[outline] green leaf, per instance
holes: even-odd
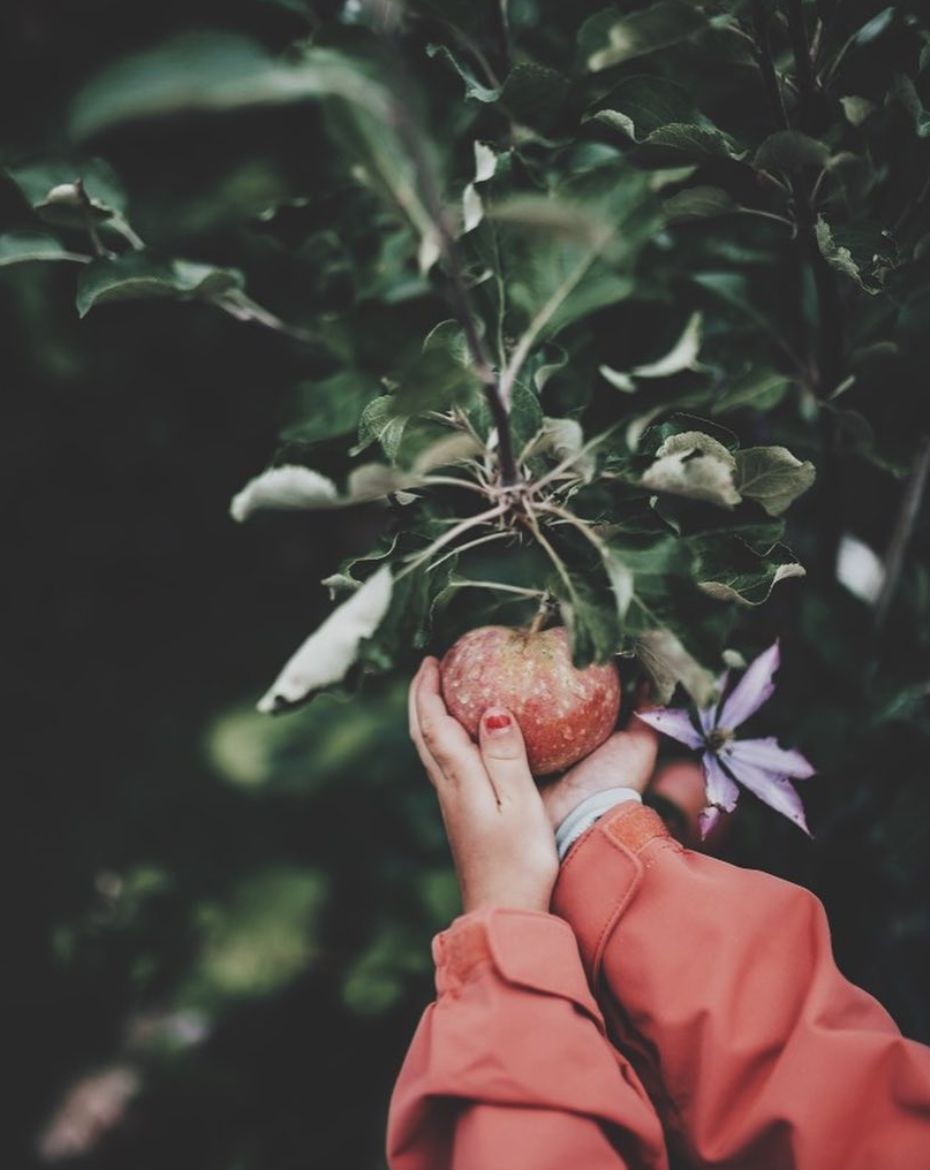
[[[915,132],[920,139],[930,136],[930,115],[925,108],[913,80],[905,75],[896,73],[892,86],[891,93],[903,107],[911,119]]]
[[[521,380],[514,385],[511,402],[510,425],[514,448],[517,453],[527,446],[543,427],[543,412],[537,394]]]
[[[442,410],[454,405],[466,405],[475,399],[480,390],[480,381],[473,371],[460,326],[455,321],[447,321],[434,328],[425,340],[422,350],[403,372],[394,393],[397,413],[414,414],[425,409]]]
[[[465,98],[487,104],[493,103],[499,100],[500,94],[499,88],[489,86],[479,81],[476,75],[469,65],[464,62],[461,57],[444,45],[438,44],[429,44],[426,48],[427,55],[432,58],[436,58],[448,64],[459,76],[465,84]]]
[[[631,273],[632,263],[659,223],[658,207],[648,187],[648,177],[627,166],[612,163],[569,179],[552,197],[521,198],[494,209],[506,282],[507,326],[521,335],[517,348],[528,352],[569,325],[629,295],[634,288]]]
[[[157,260],[144,253],[129,253],[113,259],[97,259],[83,269],[79,278],[76,303],[81,318],[98,305],[118,301],[157,298],[216,301],[229,292],[242,289],[244,282],[242,275],[236,271],[183,260]]]
[[[391,395],[384,395],[372,400],[364,410],[359,423],[358,440],[351,453],[357,454],[375,442],[379,442],[386,456],[393,462],[397,457],[409,418],[407,412],[399,411],[395,397]]]
[[[571,639],[573,663],[580,668],[598,662],[607,662],[619,648],[621,639],[616,603],[600,594],[579,574],[566,570],[565,576],[553,577],[552,588],[559,600],[560,613]]]
[[[608,44],[594,52],[588,57],[588,67],[593,73],[678,43],[703,31],[709,26],[703,13],[693,5],[679,0],[660,0],[656,4],[628,15],[609,26]]]
[[[740,205],[723,189],[710,186],[697,186],[687,188],[664,200],[663,207],[668,222],[675,222],[705,218],[734,213],[740,211]]]
[[[759,170],[779,170],[791,173],[811,167],[823,168],[828,164],[830,157],[829,147],[824,143],[796,130],[783,130],[774,133],[764,140],[756,152],[753,164]]]
[[[722,388],[716,392],[711,407],[712,413],[716,415],[732,410],[748,407],[761,411],[772,409],[781,401],[791,384],[791,380],[783,374],[774,370],[753,367],[737,377],[727,380]]]
[[[121,182],[111,167],[103,159],[95,158],[78,162],[46,162],[8,169],[6,173],[29,204],[43,220],[55,226],[81,229],[85,226],[87,213],[98,223],[126,213],[127,197]],[[83,203],[75,184],[80,179],[83,183],[88,203]]]
[[[355,431],[366,406],[372,399],[375,381],[357,370],[347,369],[319,381],[302,383],[296,389],[297,406],[295,412],[299,417],[282,432],[282,438],[291,442],[314,443]]]
[[[33,261],[68,261],[86,263],[90,257],[68,251],[58,240],[48,235],[31,231],[24,230],[0,235],[0,266]]]
[[[745,607],[754,607],[766,602],[777,582],[805,575],[805,570],[787,546],[776,544],[761,555],[746,541],[729,533],[714,533],[691,539],[690,543],[695,553],[695,579],[701,591],[716,600],[735,603]]]
[[[832,225],[822,216],[818,216],[815,226],[815,234],[818,247],[825,260],[839,272],[855,281],[863,290],[873,295],[881,291],[889,273],[898,263],[893,243],[888,235],[875,223],[837,227]]]
[[[708,157],[741,160],[746,153],[730,136],[715,128],[691,124],[671,123],[651,132],[642,142],[645,147],[665,148],[683,156],[698,161]]]
[[[770,516],[779,516],[802,494],[812,486],[816,477],[814,465],[808,461],[801,462],[783,446],[765,446],[739,450],[736,454],[736,486],[741,495],[757,501]]]
[[[721,507],[731,508],[740,502],[740,496],[734,484],[736,461],[728,449],[711,436],[695,431],[672,435],[657,449],[655,461],[641,476],[641,485],[651,491],[664,492],[714,504]]]
[[[641,141],[652,132],[670,123],[685,123],[696,122],[698,118],[691,96],[685,88],[660,76],[637,74],[623,79],[601,100],[598,111],[589,115],[588,119],[600,120],[619,129],[635,141]]]
[[[386,120],[389,107],[388,93],[353,61],[337,51],[313,46],[295,61],[278,59],[257,43],[235,34],[217,32],[191,33],[116,63],[91,80],[79,94],[72,109],[71,128],[75,138],[82,139],[139,119],[197,113],[213,113],[335,96],[362,106],[374,115]]]
[[[743,274],[731,272],[699,272],[692,275],[691,279],[698,285],[725,302],[748,320],[757,329],[768,336],[779,345],[783,344],[781,333],[776,323],[755,306],[752,286]]]
[[[551,68],[532,62],[524,61],[516,64],[506,79],[500,92],[500,102],[518,122],[546,133],[552,130],[562,111],[569,89],[569,80]]]
[[[850,124],[857,128],[863,124],[866,120],[877,108],[874,102],[868,99],[853,95],[839,98],[845,115]]]
[[[360,651],[360,662],[379,671],[391,669],[399,659],[413,650],[421,650],[426,646],[431,630],[431,614],[434,602],[447,587],[456,566],[456,558],[452,557],[428,570],[422,568],[400,577],[395,584],[389,608],[371,636],[363,642]]]

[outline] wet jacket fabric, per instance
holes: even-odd
[[[834,962],[823,908],[810,892],[765,874],[744,870],[681,848],[652,811],[630,802],[605,816],[574,845],[561,867],[550,914],[493,908],[462,916],[434,940],[437,998],[424,1013],[396,1084],[388,1120],[388,1160],[394,1170],[667,1170],[669,1149],[689,1166],[747,1170],[930,1170],[930,1049],[904,1039],[881,1005],[841,976]]]

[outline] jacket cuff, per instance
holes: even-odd
[[[614,929],[637,892],[654,852],[664,849],[680,851],[682,847],[669,834],[661,818],[651,808],[628,801],[603,817],[575,844],[561,866],[552,901],[552,912],[569,923],[576,937],[589,982],[596,989],[605,947]]]
[[[450,928],[435,937],[432,946],[436,970],[436,985],[438,996],[459,995],[484,971],[489,971],[508,984],[535,992],[562,997],[572,1002],[604,1031],[602,1016],[588,985],[573,929],[563,920],[552,914],[503,908],[490,908],[473,912],[456,919]]]

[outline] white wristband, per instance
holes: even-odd
[[[627,787],[615,787],[598,792],[587,798],[578,805],[565,817],[556,830],[555,839],[559,860],[562,861],[575,841],[602,816],[614,806],[625,801],[635,800],[641,803],[641,794],[635,790]]]

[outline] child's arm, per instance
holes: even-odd
[[[903,1038],[889,1016],[874,999],[848,982],[835,967],[823,908],[810,892],[762,873],[740,869],[680,848],[653,812],[638,805],[621,805],[582,837],[563,861],[552,906],[573,928],[611,1036],[635,1064],[668,1130],[696,1165],[725,1165],[731,1170],[785,1167],[794,1170],[926,1170],[930,1165],[930,1050]]]
[[[548,914],[494,908],[465,915],[435,940],[438,998],[424,1013],[393,1094],[388,1127],[388,1158],[392,1170],[640,1170],[664,1170],[667,1165],[660,1123],[634,1072],[605,1039],[603,1021],[588,988],[574,936],[564,922]]]

